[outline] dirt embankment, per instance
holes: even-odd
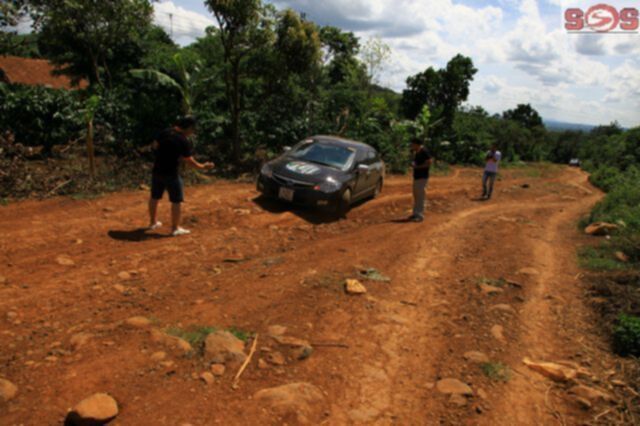
[[[398,223],[410,208],[410,180],[392,177],[379,198],[356,207],[345,221],[327,223],[322,216],[258,200],[252,185],[223,182],[187,190],[186,224],[194,233],[185,238],[166,238],[167,229],[147,234],[136,229],[145,224],[145,193],[121,193],[90,201],[56,200],[17,203],[0,209],[0,376],[18,387],[10,401],[0,403],[0,424],[61,424],[70,408],[93,393],[106,392],[118,402],[117,425],[292,424],[483,424],[487,425],[613,423],[621,416],[614,387],[625,386],[605,343],[591,330],[592,314],[585,304],[574,250],[587,239],[577,231],[575,223],[601,197],[579,170],[560,168],[506,170],[492,202],[477,202],[479,171],[457,168],[450,176],[432,178],[429,189],[429,215],[423,224]],[[571,379],[554,381],[524,365],[523,360],[556,362]],[[358,296],[344,294],[344,280],[357,277],[368,291]],[[235,387],[234,377],[258,334],[254,353]],[[359,276],[366,268],[374,268],[391,281]],[[213,334],[231,342],[220,356]],[[247,340],[238,355],[235,337]],[[607,397],[583,394],[597,390]]]

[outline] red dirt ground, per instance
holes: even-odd
[[[27,201],[0,208],[0,273],[7,281],[0,285],[0,375],[20,387],[17,397],[0,408],[0,425],[61,425],[69,408],[95,391],[110,393],[119,403],[120,413],[112,425],[282,424],[284,420],[258,407],[252,396],[260,389],[300,381],[312,383],[325,393],[324,415],[314,423],[423,425],[432,424],[502,425],[581,424],[598,413],[583,411],[563,387],[525,368],[523,357],[546,361],[571,360],[600,374],[613,364],[602,341],[589,334],[591,315],[582,298],[575,248],[587,239],[575,225],[601,196],[580,170],[556,167],[505,170],[493,201],[477,202],[479,170],[455,168],[451,176],[431,178],[427,220],[420,224],[397,223],[410,206],[410,179],[391,176],[380,198],[353,208],[346,220],[325,223],[322,216],[259,201],[252,184],[222,182],[188,189],[185,224],[194,234],[179,238],[164,238],[168,228],[146,237],[134,230],[146,223],[146,193],[119,193],[84,202],[63,198],[41,202]],[[152,341],[147,331],[128,328],[120,323],[131,316],[146,316],[162,329],[208,326],[258,332],[258,350],[235,390],[230,387],[235,368],[211,386],[196,378],[209,367],[201,355],[181,355]],[[288,327],[288,335],[309,340],[316,348],[311,358],[261,370],[256,365],[269,344],[266,328],[275,324]],[[346,296],[342,284],[362,267],[374,267],[392,279],[389,283],[362,280],[369,292],[363,296]],[[475,394],[458,407],[437,391],[434,383],[443,378],[456,378],[472,386]],[[464,352],[483,351],[493,361],[509,366],[510,376],[506,382],[489,378],[478,365],[463,360]],[[499,295],[483,296],[477,284],[483,279],[511,279],[521,286],[505,285]],[[165,368],[150,360],[151,353],[165,350],[175,365]],[[69,338],[83,332],[92,336],[84,346],[73,350]],[[489,332],[494,325],[502,325],[506,341],[499,341]],[[489,309],[496,304],[509,304],[516,313],[501,313]],[[75,264],[64,266],[55,259],[67,255]],[[160,210],[167,223],[168,205],[164,201]],[[534,268],[538,274],[517,273],[524,268]],[[128,280],[117,276],[122,270],[132,273]]]

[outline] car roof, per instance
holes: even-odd
[[[324,135],[316,135],[306,139],[312,139],[315,141],[321,141],[327,143],[339,145],[345,145],[352,148],[363,150],[376,150],[369,145],[362,142],[355,141],[336,136]]]

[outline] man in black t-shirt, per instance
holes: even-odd
[[[154,230],[163,225],[157,219],[157,205],[166,190],[172,205],[172,236],[189,235],[190,231],[180,227],[181,215],[181,204],[184,200],[183,181],[179,173],[179,169],[181,161],[196,169],[210,169],[214,167],[213,163],[200,163],[193,158],[193,146],[188,138],[195,133],[195,127],[196,123],[193,117],[188,116],[179,119],[174,126],[163,131],[157,136],[153,144],[155,152],[155,159],[152,178],[151,193],[149,204],[150,230]]]
[[[411,148],[413,155],[413,161],[411,166],[413,170],[413,194],[414,202],[413,213],[407,220],[414,222],[422,222],[424,219],[424,215],[426,196],[426,192],[429,176],[429,172],[432,161],[431,156],[423,145],[421,139],[415,138],[411,140]]]

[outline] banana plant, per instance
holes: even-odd
[[[200,65],[198,62],[193,70],[194,74],[190,73],[187,69],[181,56],[178,52],[172,59],[178,71],[178,78],[176,79],[167,74],[157,70],[151,69],[134,69],[130,71],[131,75],[137,78],[163,86],[173,88],[180,93],[182,100],[182,112],[186,115],[191,115],[193,111],[193,104],[200,94],[202,88],[202,84],[214,77],[204,78],[200,78]]]

